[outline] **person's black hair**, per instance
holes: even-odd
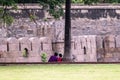
[[[58,56],[58,53],[56,52],[55,51],[54,56]]]
[[[23,49],[27,52],[28,52],[28,49],[26,48]]]
[[[59,54],[59,57],[62,57],[62,54]]]

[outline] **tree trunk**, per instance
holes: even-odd
[[[64,47],[64,53],[63,60],[66,61],[70,62],[72,60],[71,57],[71,12],[70,14],[71,6],[71,0],[66,0],[66,2],[65,7],[66,5],[65,14],[65,36],[64,34],[65,37],[64,44],[65,42]]]

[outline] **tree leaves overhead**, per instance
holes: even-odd
[[[38,3],[39,1],[40,5],[42,5],[44,9],[47,9],[51,15],[55,18],[58,18],[63,15],[63,11],[62,4],[66,1],[64,0],[39,0]]]
[[[1,4],[0,11],[0,20],[5,23],[9,25],[14,21],[14,19],[9,13],[8,7],[11,7],[13,9],[17,9],[17,5],[16,5],[14,0],[0,0],[0,6]]]
[[[0,0],[0,4],[3,6],[13,6],[15,3],[15,1],[13,0]]]

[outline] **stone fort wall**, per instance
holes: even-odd
[[[48,59],[52,54],[53,53],[52,48],[51,40],[49,38],[45,37],[40,38],[34,37],[29,38],[27,37],[23,37],[18,39],[14,38],[10,37],[12,38],[0,38],[0,62],[41,62],[41,54],[43,53],[47,53],[47,61]],[[23,52],[25,47],[26,48],[28,49],[28,57],[23,57]]]
[[[35,37],[27,38],[29,37],[24,37],[17,39],[13,37],[9,38],[0,38],[0,62],[41,62],[41,57],[42,53],[46,53],[47,55],[47,61],[51,55],[53,55],[54,52],[58,52],[64,54],[64,41],[62,40],[60,40],[56,42],[52,42],[52,40],[48,37],[40,37],[42,38]],[[119,35],[111,35],[104,37],[105,36],[87,35],[83,35],[81,36],[73,36],[72,39],[71,43],[72,45],[71,49],[72,57],[73,61],[78,62],[119,62],[120,60],[120,47],[119,43],[120,37]],[[27,48],[28,50],[28,57],[24,57],[23,54],[24,48]]]
[[[108,5],[90,6],[84,6],[74,5],[73,7],[72,5],[71,14],[72,31],[72,35],[74,36],[85,35],[110,35],[108,34],[119,35],[120,33],[120,19],[119,21],[120,15],[120,9],[119,5]],[[11,10],[9,11],[12,13],[10,13],[15,19],[14,23],[12,25],[8,26],[9,31],[6,36],[6,31],[3,29],[2,28],[0,30],[0,37],[16,37],[18,38],[27,36],[28,37],[33,37],[38,36],[40,37],[41,35],[44,36],[48,35],[41,34],[43,33],[44,32],[45,33],[47,28],[43,28],[40,27],[45,27],[45,26],[53,29],[53,31],[51,30],[48,31],[56,32],[55,35],[59,34],[62,35],[64,31],[64,16],[60,17],[62,18],[58,20],[55,20],[47,14],[48,13],[41,8],[42,7],[34,6],[36,5],[30,6],[30,5],[25,7],[25,8],[21,6],[17,11]],[[34,15],[36,16],[36,24],[35,22],[30,20],[29,15],[28,16],[27,12],[29,12]],[[0,24],[1,28],[4,24]],[[43,32],[40,33],[42,28],[42,30],[44,31]],[[56,28],[60,28],[59,30]],[[26,9],[28,11],[26,12]]]
[[[39,7],[33,6],[31,7],[29,6],[25,8],[20,7],[19,10],[15,11],[14,10],[10,10],[12,15],[15,17],[15,21],[12,25],[8,26],[8,33],[6,33],[6,29],[0,28],[0,34],[1,40],[0,38],[1,47],[0,45],[1,56],[0,61],[3,62],[37,62],[41,61],[41,60],[40,56],[42,52],[46,52],[48,55],[47,59],[48,59],[50,55],[54,52],[64,53],[64,16],[59,20],[55,20],[47,14],[47,12],[43,10]],[[71,13],[72,19],[71,17],[72,29],[72,52],[74,59],[74,61],[79,62],[113,62],[120,61],[119,43],[120,27],[120,19],[119,21],[120,15],[120,7],[117,5],[109,5],[89,6],[82,6],[76,5],[78,6],[72,6]],[[22,55],[22,52],[25,47],[27,47],[30,53],[28,58],[24,58]],[[28,15],[26,12],[26,10],[33,14],[37,17],[36,19],[36,23],[30,20]],[[0,24],[1,28],[4,25]],[[45,46],[45,51],[44,49],[42,46]],[[47,20],[45,19],[48,18]]]

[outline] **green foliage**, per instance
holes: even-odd
[[[14,4],[12,7],[13,10],[18,10],[17,4]]]
[[[0,9],[0,20],[8,25],[10,25],[14,20],[14,19],[9,13],[8,7],[10,7],[15,10],[17,10],[17,5],[16,5],[14,0],[0,0],[0,5],[2,5]]]
[[[0,0],[0,4],[3,6],[13,6],[15,3],[15,1],[13,0]]]
[[[84,1],[82,0],[72,0],[72,3],[82,3]]]
[[[30,17],[29,15],[31,21],[35,20],[37,17],[35,15],[31,14],[30,13]]]
[[[47,61],[47,57],[46,53],[42,53],[41,56],[41,58],[42,62],[46,62]]]
[[[3,17],[3,21],[8,25],[12,25],[11,24],[14,20],[15,19],[11,16],[9,15],[7,15]]]
[[[58,18],[63,15],[63,13],[62,4],[66,1],[64,0],[39,0],[40,5],[42,5],[44,9],[47,9],[51,15],[55,18]]]
[[[98,0],[83,0],[83,3],[86,4],[91,5],[89,4],[94,4],[100,1]]]
[[[28,57],[28,52],[25,50],[24,49],[22,53],[23,57]]]

